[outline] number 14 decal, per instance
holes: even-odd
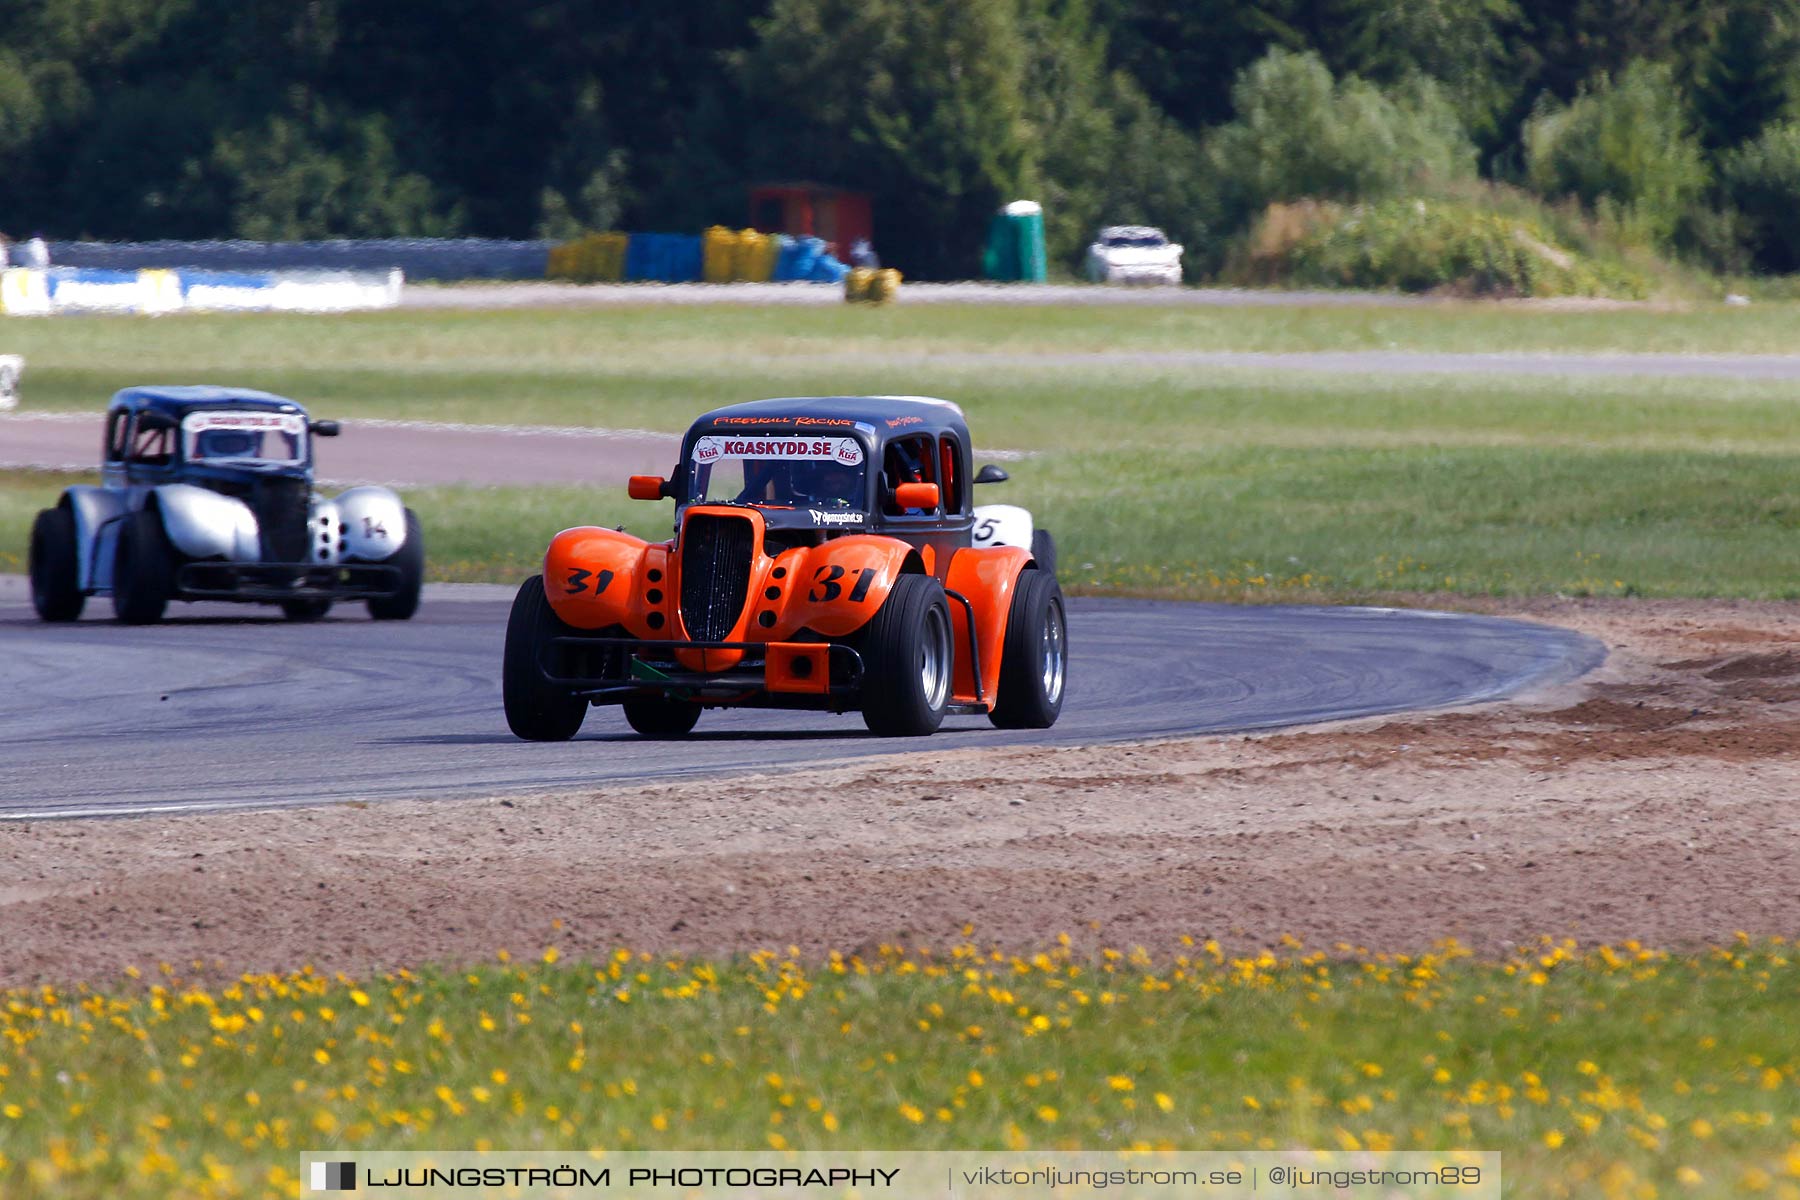
[[[846,575],[846,570],[842,565],[828,564],[818,568],[814,576],[815,586],[809,591],[808,600],[815,602],[830,602],[838,599],[843,592],[843,586],[839,581]],[[859,573],[848,597],[850,602],[859,603],[864,601],[877,572],[874,568],[864,568]]]

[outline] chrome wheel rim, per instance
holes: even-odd
[[[1046,700],[1053,705],[1061,700],[1066,674],[1065,649],[1065,624],[1061,603],[1053,601],[1049,607],[1041,638],[1041,675]]]
[[[948,694],[950,678],[950,633],[946,610],[941,606],[935,605],[927,610],[921,649],[920,675],[922,690],[927,708],[935,711],[945,706]]]

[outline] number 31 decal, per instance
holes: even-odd
[[[836,600],[843,592],[843,586],[839,582],[846,574],[845,567],[835,564],[828,564],[818,568],[814,577],[815,586],[809,591],[808,600],[815,602],[830,602]],[[865,568],[860,571],[848,597],[850,602],[859,603],[864,601],[876,574],[875,568]]]
[[[613,580],[615,574],[609,570],[601,570],[596,577],[594,572],[579,568],[570,568],[566,582],[565,593],[569,595],[576,595],[588,590],[588,579],[594,578],[593,591],[596,596],[602,594]]]

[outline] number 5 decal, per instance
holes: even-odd
[[[994,517],[983,518],[975,529],[974,540],[978,542],[986,542],[992,540],[996,534],[998,521]]]

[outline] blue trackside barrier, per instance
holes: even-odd
[[[292,242],[264,242],[233,240],[113,242],[53,241],[48,244],[53,265],[124,270],[175,268],[261,273],[297,270],[384,271],[399,267],[408,280],[543,279],[552,242],[540,240],[394,238]]]

